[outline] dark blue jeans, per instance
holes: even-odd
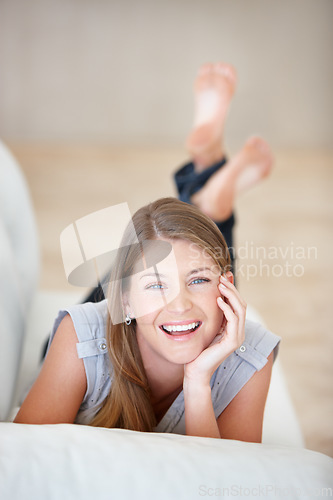
[[[211,176],[225,164],[227,160],[224,157],[221,161],[199,173],[195,173],[193,162],[187,164],[181,168],[175,173],[174,177],[178,191],[178,196],[180,200],[190,204],[191,202],[191,196],[202,188]],[[229,218],[224,221],[214,221],[217,226],[223,235],[229,249],[230,255],[231,256],[232,270],[234,269],[234,258],[233,235],[233,227],[235,223],[235,218],[233,213]]]

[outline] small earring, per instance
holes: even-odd
[[[125,320],[126,325],[130,325],[132,320],[127,312]]]

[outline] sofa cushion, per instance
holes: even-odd
[[[11,407],[24,339],[25,323],[37,284],[38,277],[39,259],[36,225],[29,194],[26,183],[18,165],[6,147],[0,141],[0,277],[0,346],[0,381],[1,385],[0,398],[0,420],[6,420]]]
[[[5,500],[19,500],[26,498],[37,500],[50,500],[62,498],[86,500],[96,499],[101,500],[193,499],[204,497],[290,498],[305,498],[310,499],[325,495],[332,488],[333,460],[323,454],[295,447],[275,446],[230,440],[194,437],[169,434],[158,434],[66,424],[48,425],[31,425],[4,423],[0,425],[0,499]]]

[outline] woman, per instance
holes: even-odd
[[[126,233],[111,276],[108,301],[77,305],[60,313],[51,336],[49,350],[39,375],[14,421],[21,423],[81,423],[99,426],[124,428],[143,431],[172,432],[200,436],[260,442],[264,409],[274,356],[280,339],[257,324],[245,320],[246,305],[233,284],[233,276],[230,270],[230,258],[225,240],[214,223],[195,207],[172,198],[164,198],[141,208],[132,218],[138,241]]]
[[[236,83],[236,72],[229,64],[205,64],[200,69],[194,84],[196,108],[193,127],[187,139],[186,146],[192,161],[175,174],[180,200],[195,204],[204,213],[216,221],[216,225],[195,208],[173,200],[162,200],[143,209],[134,218],[143,228],[140,239],[142,243],[156,239],[172,246],[165,274],[168,283],[153,283],[137,297],[151,292],[155,295],[138,303],[152,304],[159,293],[159,308],[137,312],[135,321],[128,317],[115,318],[115,307],[122,311],[132,304],[117,305],[116,298],[121,296],[123,301],[132,294],[113,290],[120,278],[112,280],[110,308],[114,322],[112,326],[106,301],[90,304],[103,298],[101,289],[93,292],[86,304],[59,313],[49,344],[49,351],[39,376],[16,417],[15,422],[38,423],[74,422],[165,432],[174,432],[257,441],[261,440],[262,417],[270,376],[274,350],[276,355],[279,339],[257,325],[245,321],[245,305],[234,286],[225,239],[232,248],[233,202],[235,195],[267,176],[272,166],[272,156],[266,143],[260,138],[251,138],[230,161],[226,163],[223,142],[224,123]],[[167,332],[152,320],[145,325],[144,320],[160,308],[167,316]],[[187,274],[199,269],[214,269],[214,276],[190,274],[191,282],[184,279],[185,268],[190,264]],[[189,296],[190,309],[181,305],[183,290],[194,291]],[[154,346],[155,339],[148,333],[155,332],[166,344]],[[132,261],[125,259],[130,268],[141,259],[131,251]],[[184,257],[191,250],[198,261]],[[182,333],[194,323],[194,332]],[[175,311],[167,309],[181,300]],[[138,273],[131,278],[133,286],[138,284],[135,279]],[[173,329],[183,331],[178,335],[174,335]],[[122,278],[121,283],[125,291],[127,285]],[[108,327],[108,340],[103,338]],[[169,216],[165,217],[167,205]]]

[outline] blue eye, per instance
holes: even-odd
[[[189,284],[200,284],[205,282],[209,282],[211,280],[202,278],[198,278],[194,280]]]
[[[144,288],[149,289],[162,289],[163,287],[163,285],[159,283],[154,284],[148,285]]]

